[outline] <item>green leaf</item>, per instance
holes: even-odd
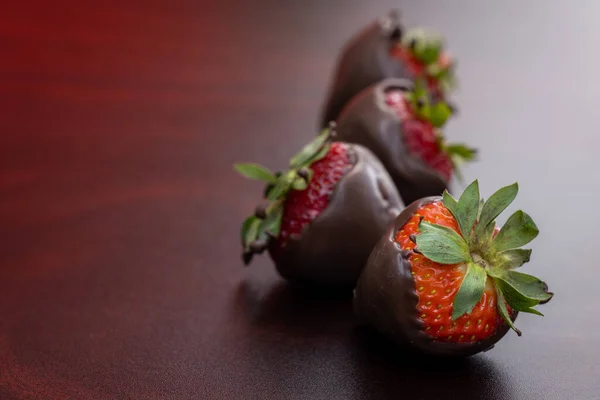
[[[446,190],[445,189],[442,196],[443,200],[442,201],[445,207],[454,215],[456,210],[457,202],[451,194]]]
[[[515,310],[519,311],[530,308],[539,304],[539,300],[531,299],[518,292],[516,289],[505,281],[497,277],[494,277],[497,286],[505,297],[507,303]]]
[[[433,261],[444,264],[454,264],[470,260],[470,256],[467,244],[462,237],[453,230],[447,227],[430,223],[422,220],[419,224],[419,229],[421,233],[416,237],[416,242],[418,250],[422,252],[424,256]]]
[[[499,253],[501,260],[499,266],[504,269],[508,270],[515,269],[523,265],[524,263],[529,262],[532,250],[530,249],[510,249]]]
[[[244,248],[247,249],[252,241],[256,239],[258,234],[258,230],[261,223],[260,219],[253,215],[247,218],[242,225],[241,231],[242,243]]]
[[[302,178],[298,176],[298,177],[295,178],[292,184],[292,188],[295,190],[301,191],[305,190],[308,186],[308,183]]]
[[[431,108],[429,105],[425,104],[417,110],[418,115],[423,119],[429,121],[431,118]]]
[[[283,202],[276,202],[271,205],[268,210],[267,216],[265,219],[264,230],[271,233],[274,237],[278,237],[280,232],[280,228],[283,214]]]
[[[327,128],[322,131],[316,138],[303,147],[303,149],[290,160],[290,168],[298,168],[306,164],[310,160],[318,154],[320,154],[322,148],[326,142],[329,137],[329,129]]]
[[[265,221],[263,220],[260,225],[258,231],[256,240],[268,240],[268,236],[265,229]]]
[[[455,73],[456,65],[456,61],[451,61],[449,65],[444,69],[441,70],[435,77],[438,81],[438,85],[442,90],[443,93],[448,93],[455,89],[458,85]]]
[[[477,236],[484,232],[486,227],[503,211],[509,206],[516,197],[518,192],[518,183],[514,183],[514,184],[501,188],[489,197],[482,210],[477,227],[475,229],[475,235]]]
[[[248,231],[250,228],[254,219],[258,219],[253,215],[252,215],[247,218],[246,219],[242,224],[240,231],[242,246],[246,247],[246,239]]]
[[[445,148],[446,151],[449,155],[457,157],[464,161],[470,161],[474,160],[477,154],[477,150],[473,148],[468,147],[462,144],[453,144],[449,145],[446,145]]]
[[[475,242],[477,247],[480,249],[486,247],[484,248],[489,248],[489,243],[492,241],[494,233],[496,228],[496,224],[495,220],[488,224],[488,225],[485,230],[481,235],[477,237]]]
[[[440,102],[431,106],[430,111],[429,120],[433,126],[439,128],[443,126],[451,116],[452,112],[446,103]]]
[[[320,151],[316,153],[313,157],[308,160],[302,165],[310,165],[317,161],[322,159],[326,156],[329,151],[330,145],[326,145],[322,147]]]
[[[441,79],[445,76],[444,75],[448,73],[448,68],[441,65],[441,63],[440,63],[436,61],[436,62],[430,64],[426,66],[426,71],[428,75],[435,79]]]
[[[533,308],[528,308],[530,309],[526,309],[519,311],[522,312],[528,313],[544,317],[544,314],[543,314],[537,310]]]
[[[448,73],[442,74],[444,75],[438,77],[438,85],[441,89],[443,93],[449,93],[457,88],[458,85],[457,80],[454,75],[450,73],[450,70],[448,70]]]
[[[479,197],[480,199],[478,181],[475,180],[464,190],[458,201],[455,217],[458,223],[461,232],[466,241],[469,242],[477,216],[479,205]]]
[[[432,64],[438,60],[443,46],[443,40],[438,36],[421,30],[419,31],[408,32],[409,36],[416,41],[413,50],[414,56],[425,64]]]
[[[283,196],[287,191],[289,188],[289,183],[282,179],[278,179],[277,183],[271,188],[267,194],[267,199],[271,200],[272,201],[276,200]]]
[[[495,272],[494,271],[493,276],[504,284],[508,285],[522,296],[533,302],[534,301],[540,302],[549,300],[552,296],[552,294],[547,292],[547,285],[541,280],[534,276],[512,270]],[[507,292],[504,293],[508,297]]]
[[[485,203],[484,199],[482,198],[481,197],[479,204],[478,215],[477,219],[479,222],[481,214],[483,207]]]
[[[533,240],[539,234],[539,230],[529,215],[520,210],[512,214],[492,242],[496,251],[500,251],[517,248],[526,244]]]
[[[475,305],[481,300],[485,289],[485,284],[487,276],[486,271],[475,263],[469,263],[467,267],[467,272],[455,297],[453,302],[452,315],[452,321],[467,313],[470,313]]]
[[[314,174],[314,171],[312,169],[308,168],[308,176],[307,181],[309,182],[311,181]]]
[[[405,93],[405,97],[411,105],[414,110],[419,114],[421,109],[429,109],[429,98],[428,93],[427,84],[423,78],[416,78],[414,81],[412,90]],[[417,105],[418,100],[421,100],[424,106],[420,108]]]
[[[506,300],[501,290],[500,290],[496,284],[497,300],[497,306],[499,313],[506,323],[516,332],[518,336],[521,336],[521,331],[515,327],[506,306]]]
[[[442,43],[436,44],[438,43],[428,43],[423,46],[419,48],[419,45],[415,52],[415,56],[419,59],[425,64],[430,64],[436,61],[439,57],[441,49]]]
[[[297,176],[297,172],[294,170],[290,170],[285,174],[280,176],[275,184],[271,190],[267,194],[267,198],[272,201],[274,201],[284,197],[291,188],[293,183]]]
[[[453,70],[453,64],[451,59],[449,65],[444,59],[443,61],[439,59],[435,62],[426,66],[426,73],[435,80],[442,81],[438,83],[446,83],[450,86],[454,85]]]
[[[234,164],[234,169],[242,175],[248,178],[256,180],[264,181],[270,183],[275,183],[276,179],[273,173],[265,167],[257,164],[251,163],[247,163],[243,164]]]

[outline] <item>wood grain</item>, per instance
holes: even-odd
[[[127,1],[88,2],[62,0],[4,2],[0,21],[0,399],[380,399],[599,399],[600,334],[596,229],[600,179],[596,171],[599,138],[595,121],[600,96],[597,16],[600,6],[591,0],[571,5],[557,1],[506,2],[444,1],[401,2],[344,0],[291,2]],[[494,350],[457,363],[408,359],[381,339],[355,326],[348,297],[298,291],[280,280],[266,256],[244,270],[239,257],[238,226],[255,202],[261,188],[234,175],[230,164],[236,161],[258,161],[277,169],[313,134],[339,48],[358,28],[394,6],[401,7],[407,23],[437,27],[448,39],[449,47],[459,60],[460,90],[455,98],[461,112],[447,133],[455,141],[467,141],[481,149],[480,161],[464,170],[467,179],[479,178],[484,195],[518,179],[522,190],[512,209],[522,208],[532,215],[543,232],[534,243],[529,271],[546,279],[557,296],[544,308],[545,318],[526,315],[517,320],[524,337],[508,335]]]

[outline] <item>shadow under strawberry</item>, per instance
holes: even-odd
[[[458,398],[467,400],[494,399],[502,400],[506,399],[511,386],[505,377],[487,357],[478,356],[458,359],[443,359],[410,352],[398,346],[388,338],[371,328],[362,326],[356,328],[354,333],[357,343],[356,364],[360,366],[361,380],[359,398],[366,400],[379,399],[412,398],[451,399]]]
[[[455,85],[453,73],[454,63],[443,49],[443,39],[437,35],[419,28],[406,30],[400,23],[397,11],[391,11],[385,15],[365,27],[345,44],[337,60],[337,65],[332,78],[332,84],[321,117],[321,126],[325,127],[332,120],[336,120],[344,106],[358,93],[374,83],[387,78],[401,78],[409,80],[422,79],[426,81],[433,95],[437,98],[444,98]]]
[[[352,328],[354,321],[354,317],[352,309],[352,293],[346,290],[337,290],[326,287],[320,288],[312,286],[308,287],[286,281],[280,281],[268,286],[245,280],[238,285],[235,298],[235,307],[250,325],[262,329],[267,329],[274,334],[285,334],[291,337],[317,337],[324,336],[345,337]]]
[[[324,358],[318,366],[320,373],[350,386],[344,392],[353,394],[352,398],[369,399],[406,398],[453,398],[460,393],[460,399],[503,399],[508,389],[492,362],[482,357],[449,360],[411,354],[399,348],[386,337],[369,327],[357,326],[352,310],[351,293],[326,290],[310,290],[286,281],[279,281],[269,284],[244,279],[237,287],[233,301],[235,321],[244,325],[240,340],[254,352],[259,369],[268,371],[271,380],[273,375],[285,381],[286,375],[316,367],[306,364],[308,359]],[[303,382],[307,392],[317,392],[323,389],[320,382]]]
[[[453,175],[460,177],[459,167],[463,162],[475,160],[476,150],[461,144],[448,144],[441,129],[452,115],[454,109],[443,101],[430,103],[428,93],[421,81],[412,82],[404,79],[389,78],[367,88],[352,99],[343,110],[337,122],[339,133],[336,140],[359,144],[371,150],[380,160],[392,178],[405,204],[426,196],[439,195],[449,187]]]

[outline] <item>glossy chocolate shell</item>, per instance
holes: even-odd
[[[394,11],[369,24],[345,45],[337,61],[337,68],[334,73],[331,85],[321,118],[321,126],[326,127],[329,122],[336,120],[344,106],[358,93],[369,86],[385,78],[392,77],[413,79],[412,74],[405,65],[391,56],[391,50],[400,38],[403,30]]]
[[[355,164],[352,168],[338,183],[325,210],[312,221],[298,238],[290,239],[284,249],[275,258],[276,269],[285,279],[302,283],[353,288],[366,262],[373,247],[404,206],[386,170],[376,157],[367,149],[358,145],[350,145],[351,154],[354,158]]]
[[[494,334],[488,338],[474,343],[446,343],[437,341],[422,330],[422,323],[418,318],[418,297],[407,252],[402,250],[394,240],[397,233],[419,208],[426,204],[442,200],[436,196],[421,199],[410,204],[396,219],[375,247],[357,283],[354,294],[354,310],[361,322],[371,326],[408,350],[435,356],[453,356],[466,357],[489,349],[507,333],[509,326],[503,322]],[[516,319],[517,313],[513,313],[512,319]]]
[[[405,204],[409,204],[414,201],[423,197],[440,195],[448,188],[448,184],[442,176],[419,159],[409,154],[404,142],[402,122],[394,110],[387,105],[385,99],[388,90],[408,89],[412,86],[412,82],[402,79],[391,78],[382,81],[366,89],[354,98],[343,111],[338,121],[338,135],[336,140],[360,144],[368,148],[380,159],[392,178]]]

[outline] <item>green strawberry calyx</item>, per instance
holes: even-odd
[[[456,319],[471,312],[473,308],[481,299],[488,281],[493,285],[497,294],[497,306],[499,314],[510,327],[520,336],[521,332],[514,326],[507,305],[513,310],[543,316],[534,306],[548,302],[553,296],[545,283],[536,277],[515,270],[530,260],[531,250],[519,248],[537,237],[539,230],[529,215],[520,210],[512,214],[496,235],[496,219],[514,200],[518,191],[517,183],[502,188],[490,196],[487,201],[480,199],[478,181],[474,180],[464,191],[457,201],[445,190],[442,202],[456,219],[460,233],[449,228],[421,220],[419,224],[420,233],[415,238],[417,250],[430,260],[442,264],[466,264],[466,273],[453,301],[452,320]]]
[[[446,123],[455,113],[455,107],[442,99],[437,99],[432,102],[431,100],[433,96],[427,86],[426,82],[421,78],[416,78],[411,89],[404,90],[404,96],[411,108],[415,116],[430,123],[436,128],[442,128]]]
[[[430,80],[434,80],[442,93],[448,93],[455,89],[457,85],[455,74],[455,67],[456,63],[448,57],[444,50],[444,39],[437,33],[421,28],[414,28],[408,30],[400,39],[398,44],[409,51],[410,55],[423,66],[425,76]]]
[[[415,117],[430,124],[434,131],[437,143],[441,151],[449,157],[452,163],[454,171],[460,181],[462,181],[462,176],[460,173],[460,168],[464,163],[476,160],[477,149],[473,148],[461,143],[447,143],[444,135],[442,129],[455,112],[455,107],[443,100],[438,100],[434,102],[429,101],[432,97],[425,83],[422,79],[416,79],[413,88],[405,91],[404,96]]]
[[[288,170],[274,173],[264,166],[252,163],[242,163],[234,164],[234,169],[243,176],[250,179],[261,181],[266,184],[264,197],[267,203],[258,206],[253,215],[246,218],[241,227],[241,238],[243,250],[243,259],[246,266],[250,263],[254,254],[259,254],[266,250],[270,240],[279,236],[284,207],[284,201],[289,192],[293,190],[306,190],[312,178],[313,172],[310,165],[326,156],[331,144],[331,140],[335,135],[335,123],[332,123],[326,128],[300,151],[290,159]]]

